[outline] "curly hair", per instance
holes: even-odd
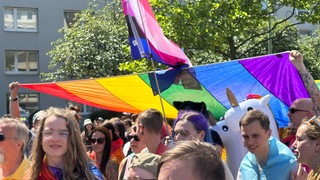
[[[54,116],[65,119],[67,128],[69,130],[70,134],[68,138],[68,150],[64,156],[65,162],[64,166],[62,170],[64,180],[79,179],[86,179],[93,180],[94,176],[89,169],[89,163],[92,162],[86,153],[85,147],[81,140],[79,124],[77,122],[74,115],[74,112],[70,110],[59,108],[51,107],[44,111],[44,112],[40,118],[40,125],[39,130],[35,138],[33,146],[32,151],[30,166],[27,174],[29,175],[28,179],[32,179],[33,180],[38,179],[46,153],[42,147],[42,142],[43,138],[42,133],[46,121],[49,117]]]
[[[306,132],[307,138],[308,136],[311,140],[315,140],[320,139],[320,127],[311,117],[310,121],[308,118],[304,118],[301,125],[305,125],[307,128]],[[318,123],[320,121],[320,117],[315,117],[313,118],[317,118]]]

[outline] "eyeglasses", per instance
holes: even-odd
[[[92,144],[95,144],[97,141],[97,144],[103,144],[105,140],[105,138],[100,138],[94,139],[96,138],[91,138],[90,140]]]
[[[320,126],[320,121],[319,123],[318,117],[314,116],[309,120],[307,121],[312,125],[318,124],[316,125]]]
[[[42,130],[42,135],[45,137],[50,137],[56,132],[57,132],[59,136],[63,138],[67,138],[70,134],[69,130],[60,130],[56,131],[50,130],[44,130],[43,132]]]
[[[180,130],[182,131],[174,131],[173,134],[174,137],[177,137],[178,135],[183,137],[184,138],[188,137],[190,135],[189,131],[185,130]]]
[[[129,134],[128,139],[130,142],[132,138],[133,139],[135,140],[133,141],[140,141],[139,137],[136,135],[130,136]]]
[[[297,109],[293,108],[289,108],[289,112],[292,114],[293,114],[298,111],[310,112],[307,110]]]
[[[0,141],[3,141],[9,139],[19,139],[16,137],[9,137],[5,136],[1,131],[0,134]]]
[[[4,141],[5,137],[5,135],[1,133],[0,134],[0,141]]]

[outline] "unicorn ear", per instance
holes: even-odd
[[[264,96],[260,101],[261,105],[263,105],[267,106],[271,98],[272,97],[268,94]]]
[[[236,107],[240,105],[239,104],[232,91],[228,88],[226,88],[226,93],[229,101],[232,107]]]

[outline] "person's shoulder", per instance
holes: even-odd
[[[110,158],[107,163],[106,166],[106,174],[118,174],[119,164],[116,158],[110,157]]]
[[[110,156],[108,163],[112,164],[116,164],[119,165],[118,160],[115,156]]]
[[[241,168],[241,166],[246,167],[252,167],[256,165],[256,160],[255,155],[250,152],[248,152],[243,158],[241,161],[240,166]]]
[[[291,156],[294,156],[290,148],[285,144],[279,140],[273,137],[271,137],[270,140],[270,144],[274,145],[270,147],[275,148],[276,146],[280,154],[285,153],[283,154],[287,154]]]

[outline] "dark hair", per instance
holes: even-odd
[[[208,118],[209,115],[208,114],[207,108],[205,103],[203,102],[184,101],[183,102],[181,101],[174,101],[173,104],[175,108],[179,111],[185,111],[183,110],[190,111],[196,111],[201,113],[206,117],[204,118]]]
[[[78,123],[80,123],[80,115],[79,114],[80,110],[80,106],[78,105],[74,105],[70,104],[68,108],[66,109],[71,110],[75,112],[74,115],[74,116]]]
[[[73,110],[77,113],[81,112],[80,111],[80,106],[78,105],[74,105],[70,104],[68,108],[69,110]]]
[[[118,140],[120,137],[116,135],[118,134],[115,133],[115,126],[110,122],[105,121],[102,125],[104,127],[108,130],[111,130],[112,132],[112,141]]]
[[[127,125],[131,127],[133,124],[132,120],[127,118],[128,119],[124,119],[123,121],[125,126],[126,125]]]
[[[126,132],[124,124],[122,122],[118,121],[114,123],[115,129],[116,127],[119,133],[120,138],[123,140],[124,144],[127,142],[127,138],[125,136],[125,130]]]
[[[139,114],[137,113],[133,114],[131,116],[132,121],[135,122],[136,122],[136,120]]]
[[[111,152],[111,138],[108,129],[102,126],[98,127],[99,128],[94,129],[91,135],[92,137],[92,134],[98,131],[104,134],[105,136],[105,144],[103,152],[102,159],[100,163],[100,170],[104,176],[106,176],[105,172],[107,164],[109,160]]]

